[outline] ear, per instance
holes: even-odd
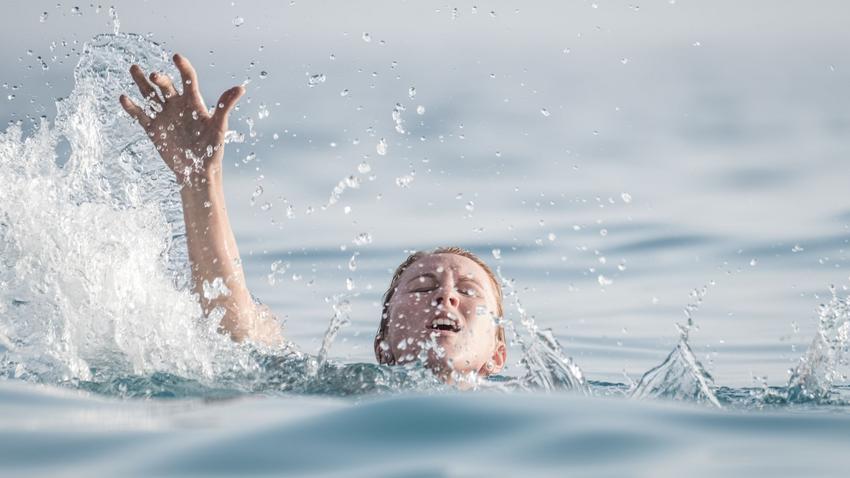
[[[506,344],[502,339],[498,339],[493,354],[490,359],[479,372],[480,375],[485,376],[500,372],[504,368],[506,361]]]

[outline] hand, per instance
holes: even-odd
[[[173,60],[181,76],[183,93],[178,93],[168,75],[155,72],[150,74],[150,83],[139,65],[132,65],[130,72],[147,104],[144,109],[124,95],[119,96],[121,105],[145,130],[162,158],[181,183],[192,183],[220,173],[224,141],[230,112],[245,91],[241,86],[230,88],[223,93],[212,113],[208,111],[201,96],[195,70],[185,57],[175,53]]]

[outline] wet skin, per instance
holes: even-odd
[[[498,308],[494,285],[483,268],[468,258],[455,254],[442,253],[428,255],[408,267],[402,275],[398,288],[389,303],[389,319],[385,341],[388,353],[396,364],[409,363],[421,358],[430,369],[442,377],[474,374],[484,376],[498,372],[504,365],[506,354],[506,344],[497,338],[496,312]]]

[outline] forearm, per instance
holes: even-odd
[[[193,179],[183,186],[181,191],[189,257],[191,265],[194,289],[198,296],[205,314],[209,314],[218,306],[225,312],[220,325],[235,340],[240,341],[247,338],[256,339],[255,328],[256,311],[246,283],[237,245],[229,220],[226,207],[220,170]],[[210,287],[215,284],[219,279],[227,289],[222,293]]]

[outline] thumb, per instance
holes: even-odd
[[[212,119],[216,123],[222,127],[226,127],[228,115],[238,101],[245,93],[245,88],[241,86],[236,86],[225,91],[221,96],[216,106]]]

